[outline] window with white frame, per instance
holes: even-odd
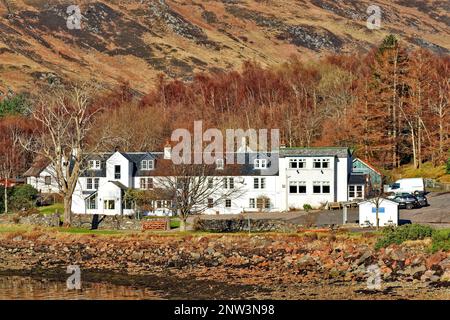
[[[227,189],[234,189],[234,178],[232,177],[226,178],[228,177],[224,178],[223,177],[224,188]]]
[[[87,178],[86,183],[86,189],[89,190],[98,190],[99,184],[99,178]]]
[[[256,207],[261,210],[262,209],[269,209],[270,207],[270,199],[265,197],[260,197],[256,199]]]
[[[107,210],[114,210],[115,208],[115,201],[113,200],[104,200],[104,209]]]
[[[249,207],[251,208],[255,208],[256,206],[255,198],[249,198]]]
[[[153,189],[154,187],[153,178],[140,178],[140,189]]]
[[[210,189],[214,187],[214,179],[212,178],[208,178],[208,188]]]
[[[101,161],[99,160],[89,160],[89,169],[94,170],[100,170],[101,168]]]
[[[325,194],[330,194],[331,190],[330,189],[330,183],[328,182],[322,182],[322,193]]]
[[[306,194],[306,182],[304,181],[290,181],[289,184],[289,193],[292,194]]]
[[[266,169],[267,167],[267,159],[255,159],[254,162],[254,168],[257,169]]]
[[[330,160],[326,158],[314,158],[313,161],[313,168],[319,169],[320,168],[330,168]]]
[[[214,199],[212,198],[208,198],[207,200],[207,204],[208,208],[213,208],[214,204]]]
[[[266,178],[254,178],[254,189],[265,189],[266,182]]]
[[[88,210],[93,210],[97,209],[97,199],[95,195],[93,196],[92,196],[87,199],[86,200],[86,206]]]
[[[289,159],[289,168],[294,169],[306,168],[306,159],[302,158],[291,158],[293,159]]]
[[[349,198],[363,198],[363,186],[361,185],[349,185]]]
[[[51,176],[46,176],[45,175],[44,180],[45,185],[51,185]]]
[[[316,194],[329,194],[330,192],[330,183],[328,182],[324,182],[314,181],[313,184],[313,193]]]
[[[128,210],[130,210],[134,208],[134,202],[131,200],[130,200],[126,199],[128,200],[123,200],[122,206],[123,204],[123,209]]]
[[[142,160],[141,163],[141,170],[153,170],[154,168],[154,160]]]
[[[354,198],[355,196],[355,186],[353,185],[349,185],[349,196],[350,198]]]
[[[225,206],[226,208],[230,208],[232,203],[231,200],[232,199],[226,199],[225,202]]]
[[[356,188],[356,193],[358,198],[363,198],[363,186],[361,185],[357,185]]]

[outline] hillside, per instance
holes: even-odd
[[[265,65],[283,62],[295,53],[306,59],[319,57],[329,53],[355,53],[360,50],[365,51],[378,44],[388,33],[394,33],[413,47],[422,46],[437,52],[448,53],[450,49],[450,21],[448,1],[437,1],[379,0],[382,11],[382,30],[370,30],[366,27],[367,7],[373,3],[367,0],[282,0],[211,0],[207,1],[149,0],[78,1],[83,17],[80,30],[69,30],[66,25],[67,9],[75,1],[0,0],[0,94],[4,94],[10,89],[14,91],[31,90],[41,83],[71,79],[95,78],[110,85],[122,79],[130,81],[131,86],[139,92],[146,92],[152,87],[158,74],[163,73],[172,78],[189,80],[195,72],[237,69],[244,60],[255,60]]]

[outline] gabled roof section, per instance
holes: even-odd
[[[280,148],[280,157],[300,156],[309,157],[332,157],[345,158],[351,155],[349,148],[345,147],[292,147],[288,148]]]
[[[125,185],[118,181],[108,181],[111,183],[115,185],[121,189],[126,191],[127,189],[128,191],[128,187],[125,186]]]
[[[385,202],[386,202],[394,204],[398,206],[400,204],[392,200],[385,198],[381,198],[380,203]],[[358,205],[362,205],[361,204],[373,202],[375,198],[370,198],[372,199],[369,199],[359,202]]]
[[[369,163],[366,161],[359,158],[355,158],[353,161],[353,162],[358,161],[362,163],[380,175],[382,175],[382,173],[377,169]]]
[[[216,169],[216,164],[206,165],[205,170],[215,176],[269,176],[278,175],[278,161],[270,161],[270,157],[268,160],[268,164],[271,168],[270,170],[264,169],[255,169],[253,161],[254,159],[258,158],[258,153],[241,153],[244,159],[243,163],[238,163],[238,154],[234,152],[234,163],[228,163],[225,153],[216,157],[224,160],[224,169]],[[148,177],[155,176],[155,177],[162,176],[172,176],[176,175],[176,167],[170,159],[164,159],[163,154],[160,154],[155,161],[155,168],[152,170],[138,170],[134,176]],[[260,158],[264,159],[266,157],[262,156]],[[275,159],[278,159],[275,154]]]
[[[80,177],[106,177],[106,161],[114,154],[112,153],[94,153],[87,156],[85,166],[87,166],[90,159],[91,160],[100,160],[101,164],[100,170],[88,169],[83,170],[80,175]]]
[[[50,164],[50,161],[49,160],[42,157],[37,157],[30,168],[22,175],[25,177],[35,177],[39,176],[42,171]]]

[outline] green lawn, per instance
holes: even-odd
[[[119,234],[128,233],[131,231],[119,230],[92,230],[84,228],[78,228],[72,227],[70,228],[58,228],[56,229],[58,232],[76,234],[93,234],[110,235],[114,235]]]
[[[40,213],[45,214],[52,214],[56,212],[56,211],[60,213],[61,215],[64,211],[64,205],[61,203],[55,203],[55,204],[47,206],[37,207]]]
[[[180,226],[180,220],[177,218],[171,218],[170,223],[170,228],[172,229],[181,227]]]

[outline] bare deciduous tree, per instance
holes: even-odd
[[[46,160],[52,168],[54,177],[59,187],[59,191],[64,200],[64,226],[70,226],[72,221],[71,207],[73,194],[80,175],[86,167],[85,163],[89,153],[96,152],[104,141],[105,137],[96,137],[92,139],[88,136],[93,127],[95,117],[100,113],[101,109],[96,107],[93,101],[98,91],[98,85],[86,82],[64,87],[52,87],[47,93],[38,95],[36,104],[31,108],[30,113],[39,126],[31,138],[21,140],[23,147],[41,158]]]
[[[206,165],[186,165],[182,164],[178,165],[173,164],[171,170],[171,176],[157,178],[157,184],[162,188],[174,194],[173,207],[179,215],[180,219],[180,231],[186,231],[186,221],[189,215],[202,213],[208,208],[212,208],[222,204],[227,200],[235,200],[244,194],[242,183],[235,178],[234,179],[231,186],[229,179],[225,184],[225,179],[232,177],[218,177],[214,166]]]

